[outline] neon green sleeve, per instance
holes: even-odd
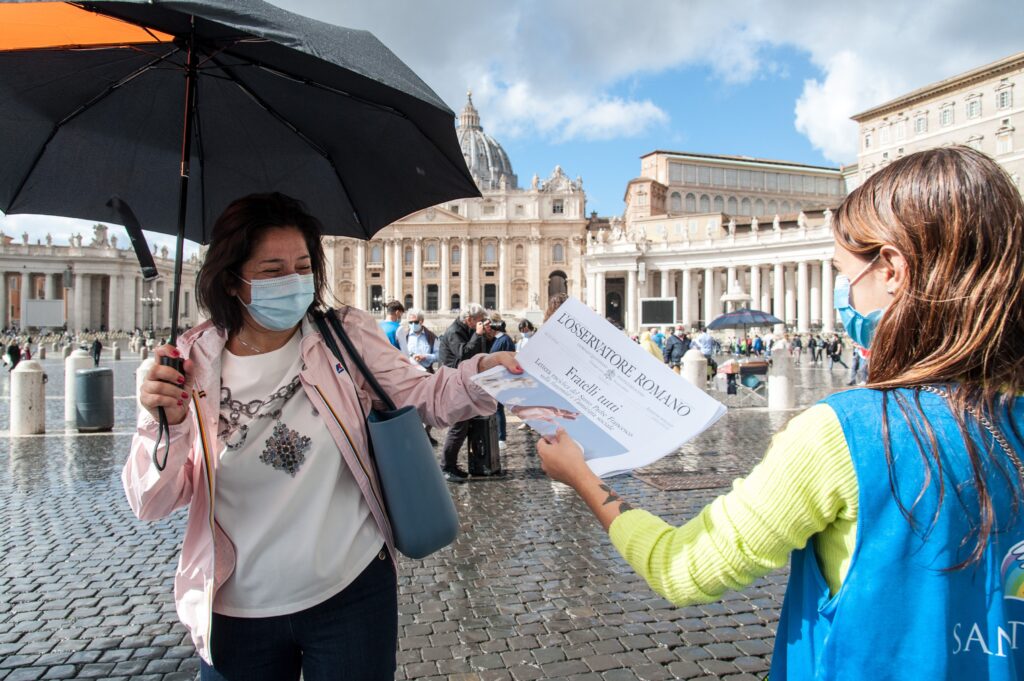
[[[785,429],[774,437],[764,458],[746,478],[735,480],[731,492],[717,498],[686,524],[678,528],[643,510],[631,510],[619,516],[609,528],[610,539],[620,553],[657,593],[678,605],[717,601],[727,590],[740,590],[767,573],[785,565],[792,550],[804,547],[812,536],[818,560],[832,593],[836,592],[844,579],[855,543],[858,494],[856,475],[842,429],[833,409],[820,403],[792,419]]]

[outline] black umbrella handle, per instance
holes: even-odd
[[[153,461],[158,471],[162,472],[165,469],[170,447],[170,435],[169,424],[164,407],[158,407],[158,412],[159,422],[158,433],[153,453]],[[160,362],[162,366],[168,366],[173,368],[184,376],[184,362],[183,358],[162,356]],[[161,442],[166,436],[167,441],[162,462],[158,456]]]

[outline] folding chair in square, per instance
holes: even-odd
[[[758,363],[751,365],[741,365],[740,380],[737,385],[737,390],[739,406],[767,406],[767,384],[765,379],[767,375],[767,363]]]

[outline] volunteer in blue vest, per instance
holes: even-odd
[[[762,462],[683,526],[676,528],[646,511],[633,508],[587,468],[576,444],[564,434],[537,447],[548,475],[573,486],[610,533],[612,543],[655,590],[678,605],[711,602],[790,562],[791,570],[771,664],[770,679],[887,679],[1010,680],[1024,677],[1024,439],[1024,342],[1024,202],[1009,175],[988,157],[967,147],[948,147],[915,153],[884,167],[851,193],[835,213],[835,308],[852,341],[872,352],[867,386],[836,393],[796,417],[773,440]]]

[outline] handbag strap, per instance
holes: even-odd
[[[336,310],[331,310],[322,316],[315,315],[316,322],[329,348],[348,370],[347,366],[337,346],[334,342],[334,337],[338,338],[344,346],[346,351],[373,390],[389,411],[396,411],[396,404],[383,389],[360,355],[338,319]],[[333,334],[325,328],[324,317],[330,326]]]

